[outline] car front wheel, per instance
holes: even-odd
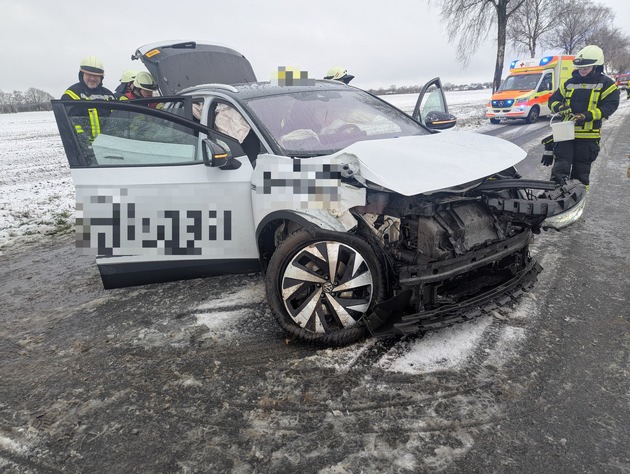
[[[385,291],[382,267],[374,251],[364,239],[354,235],[339,233],[327,233],[315,236],[304,230],[299,230],[288,237],[279,246],[271,258],[266,277],[267,297],[275,318],[285,330],[300,339],[337,346],[352,343],[366,336],[368,331],[363,319],[375,304],[383,300]]]

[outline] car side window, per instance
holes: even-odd
[[[243,116],[233,105],[222,101],[217,101],[209,107],[208,120],[212,129],[218,131],[212,138],[230,150],[234,158],[246,156],[255,167],[255,161],[261,150],[261,146],[260,141]]]
[[[110,110],[105,107],[87,108],[87,114],[97,114],[99,130],[92,142],[86,140],[86,115],[79,113],[68,117],[76,132],[80,151],[87,166],[111,166],[170,165],[190,163],[198,161],[197,147],[198,143],[198,135],[196,131],[166,119],[138,111],[122,110]]]
[[[423,122],[426,122],[427,117],[430,113],[435,112],[444,112],[447,108],[445,103],[444,98],[440,90],[436,85],[432,85],[427,90],[423,99],[424,99],[420,109],[421,113],[421,118]]]

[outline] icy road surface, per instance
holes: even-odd
[[[386,472],[630,472],[628,425],[630,354],[627,296],[630,262],[627,219],[614,219],[630,202],[626,172],[630,143],[626,132],[628,101],[605,125],[602,152],[595,167],[585,220],[566,232],[542,234],[532,248],[545,268],[536,286],[514,308],[417,338],[370,340],[341,349],[322,349],[288,341],[270,316],[260,275],[233,276],[104,291],[92,258],[76,255],[73,246],[74,191],[52,113],[0,115],[0,471],[23,473],[56,472],[310,472],[333,473]],[[489,127],[482,113],[487,96],[477,92],[448,98],[453,113],[463,117],[460,129],[476,128],[523,141],[532,169],[541,176],[549,171],[539,166],[539,135],[546,131],[544,120],[529,127],[516,124]],[[415,97],[388,97],[405,111],[414,106]]]

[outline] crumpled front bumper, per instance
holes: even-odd
[[[409,286],[415,284],[421,285],[433,283],[430,277],[425,277],[419,268],[412,268],[414,278],[405,278],[406,273],[401,272],[399,281],[408,287],[389,300],[378,304],[366,318],[365,322],[371,333],[376,336],[386,336],[415,333],[447,326],[468,320],[514,302],[524,292],[531,288],[542,268],[535,260],[528,256],[522,266],[516,264],[517,260],[510,264],[515,270],[513,276],[500,284],[458,303],[443,305],[437,308],[412,314],[405,314],[413,294]],[[538,181],[519,179],[488,180],[476,189],[490,191],[509,188],[529,190],[529,198],[509,199],[494,197],[491,191],[484,200],[488,205],[500,211],[514,214],[517,219],[526,222],[541,222],[537,228],[561,230],[579,219],[585,206],[586,187],[578,181],[570,181],[560,186],[548,181]],[[519,242],[524,238],[529,238],[529,232],[512,238],[517,239],[507,253],[513,255],[516,251],[527,252],[527,241]],[[487,263],[475,255],[468,269],[460,265],[459,270],[474,271],[476,262]],[[435,278],[441,278],[451,276],[446,272],[440,271]],[[544,191],[538,196],[533,198],[531,190]]]
[[[555,200],[557,204],[556,208],[557,214],[547,217],[541,226],[544,229],[551,229],[560,230],[569,226],[577,221],[581,216],[584,210],[586,202],[586,187],[578,181],[574,180],[549,192],[543,194],[543,198]]]
[[[579,219],[584,209],[586,200],[586,186],[576,180],[570,180],[562,185],[557,185],[549,181],[514,179],[506,180],[486,181],[477,189],[488,190],[510,187],[540,190],[544,191],[534,199],[506,199],[494,197],[490,197],[485,201],[489,206],[501,211],[528,216],[546,216],[540,227],[544,229],[553,229],[560,230],[569,226]]]
[[[533,286],[542,268],[535,259],[531,259],[527,265],[510,279],[502,284],[460,303],[447,305],[433,310],[424,311],[413,314],[403,314],[403,310],[409,303],[411,296],[411,290],[403,291],[393,298],[376,306],[373,311],[366,319],[366,324],[372,335],[379,337],[385,337],[397,335],[414,334],[433,329],[437,329],[473,319],[484,314],[488,314],[501,308],[510,305]]]

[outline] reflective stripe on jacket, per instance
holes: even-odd
[[[580,113],[585,115],[586,119],[583,124],[575,126],[575,139],[581,139],[600,140],[602,119],[609,117],[617,108],[619,104],[619,91],[614,81],[601,73],[596,73],[583,78],[574,70],[572,77],[562,84],[552,95],[549,100],[549,107],[553,112],[557,112],[560,106],[564,104],[568,105],[574,114]]]
[[[88,89],[80,82],[69,87],[61,97],[63,99],[69,98],[73,100],[114,100],[115,98],[112,92],[101,86],[100,86],[95,89]],[[89,108],[87,111],[87,119],[89,120],[90,132],[90,143],[101,133],[101,121],[97,108]],[[85,133],[82,126],[79,124],[75,124],[76,133]]]

